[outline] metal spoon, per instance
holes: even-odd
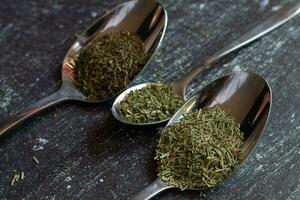
[[[255,73],[239,72],[235,72],[220,78],[214,81],[205,87],[187,101],[174,115],[169,122],[166,127],[171,125],[179,120],[184,114],[200,108],[217,106],[230,112],[240,126],[245,136],[245,141],[242,147],[240,159],[242,163],[249,155],[255,146],[262,134],[266,125],[270,113],[272,98],[271,90],[267,82],[261,77]],[[154,182],[140,192],[133,196],[132,200],[148,200],[164,190],[175,187],[164,182],[158,177]],[[204,188],[188,188],[193,190],[206,189]]]
[[[217,60],[242,47],[259,38],[285,23],[300,13],[300,3],[291,3],[286,5],[257,26],[252,29],[242,36],[218,51],[214,54],[208,58],[198,66],[179,80],[171,83],[171,87],[173,92],[181,96],[186,100],[185,90],[187,86],[197,74],[198,74],[206,67],[212,64]],[[134,125],[148,125],[161,123],[169,120],[170,118],[165,119],[160,121],[144,123],[137,123],[129,121],[122,114],[120,110],[120,103],[125,97],[129,92],[154,84],[158,85],[161,83],[144,83],[127,89],[116,98],[112,106],[112,113],[117,120],[124,123]]]
[[[75,65],[74,58],[83,47],[96,35],[103,35],[110,32],[127,31],[136,33],[140,36],[144,43],[146,52],[149,52],[153,56],[157,49],[159,47],[165,32],[167,23],[167,13],[161,4],[153,0],[134,0],[121,4],[114,8],[94,22],[87,30],[83,32],[70,48],[64,59],[62,69],[62,84],[60,89],[54,93],[19,112],[0,124],[0,137],[8,130],[34,114],[49,107],[67,100],[75,100],[93,103],[99,103],[108,99],[92,99],[87,97],[76,88],[74,74],[72,73]],[[148,63],[153,58],[149,57]]]

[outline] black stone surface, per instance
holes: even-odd
[[[155,179],[156,164],[153,158],[161,126],[141,128],[122,125],[113,118],[110,112],[109,103],[96,105],[70,102],[54,107],[31,118],[15,129],[7,136],[0,139],[0,199],[125,199],[135,192],[146,186]],[[199,76],[194,83],[190,85],[190,92],[197,90],[212,80],[233,70],[242,70],[255,71],[268,80],[273,90],[273,106],[271,116],[264,135],[251,155],[238,171],[217,187],[207,191],[188,191],[170,190],[159,195],[156,199],[285,199],[293,200],[300,199],[300,102],[300,41],[300,15],[272,33],[224,59],[210,70]],[[60,85],[60,66],[63,58],[73,39],[73,34],[82,30],[97,17],[120,2],[120,0],[51,0],[47,1],[31,0],[0,0],[0,120],[55,91]],[[202,0],[162,0],[169,14],[169,26],[162,46],[149,67],[136,82],[159,80],[167,83],[179,77],[192,68],[193,65],[237,37],[288,1],[282,0],[220,0],[216,1]],[[25,172],[25,181],[19,181],[15,186],[9,186],[14,170]],[[32,160],[33,155],[41,162],[37,166]],[[209,33],[208,39],[202,36],[204,31]]]

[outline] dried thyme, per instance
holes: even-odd
[[[179,96],[172,92],[170,86],[164,85],[150,85],[141,89],[133,91],[127,94],[125,98],[120,102],[120,110],[123,115],[127,120],[132,122],[139,123],[153,122],[163,120],[171,117],[176,111],[184,103],[183,98]]]
[[[128,85],[140,71],[146,63],[148,57],[145,51],[143,41],[136,34],[128,32],[119,32],[115,33],[112,33],[99,37],[94,38],[86,47],[81,50],[75,62],[74,72],[77,82],[77,87],[86,95],[91,98],[103,99],[114,95],[124,89],[126,85]]]
[[[155,159],[159,162],[158,175],[162,180],[183,190],[187,188],[193,188],[212,187],[222,180],[231,173],[239,162],[239,157],[243,140],[243,135],[239,128],[239,126],[228,112],[224,111],[217,107],[189,112],[178,122],[166,128],[162,133],[157,149]]]

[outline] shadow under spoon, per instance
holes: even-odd
[[[108,12],[103,16],[99,18],[81,34],[78,38],[72,45],[68,51],[63,61],[61,77],[62,81],[62,85],[56,92],[8,118],[0,123],[0,136],[4,135],[7,131],[34,114],[56,104],[69,100],[74,100],[92,103],[97,103],[105,101],[111,98],[101,99],[96,99],[87,97],[77,89],[75,84],[76,80],[76,77],[74,77],[73,70],[75,66],[75,58],[83,47],[88,44],[89,41],[97,35],[103,35],[107,33],[123,31],[136,33],[143,41],[145,47],[145,51],[150,55],[147,62],[142,70],[144,70],[160,45],[166,29],[167,21],[167,15],[165,10],[161,4],[153,0],[133,0],[119,5]]]
[[[261,77],[255,73],[241,72],[234,72],[234,73],[224,76],[210,83],[187,101],[174,115],[166,126],[167,127],[179,121],[183,116],[185,114],[201,108],[218,106],[223,110],[227,110],[233,117],[240,126],[240,128],[244,135],[245,140],[242,146],[239,166],[247,158],[255,146],[262,134],[267,123],[271,108],[272,98],[271,89],[266,81]],[[154,182],[131,198],[133,200],[148,200],[165,190],[175,187],[164,182],[158,177]],[[200,190],[206,188],[187,188],[193,190]]]
[[[258,39],[264,35],[268,33],[277,28],[291,19],[300,13],[300,3],[289,3],[284,6],[278,11],[277,11],[272,15],[249,31],[234,41],[222,48],[211,56],[180,79],[170,84],[173,92],[181,96],[186,100],[187,98],[185,94],[186,88],[196,75],[203,71],[202,70],[211,65],[216,61],[224,57],[230,53]],[[123,123],[127,124],[136,125],[149,125],[156,124],[168,121],[171,118],[164,119],[164,120],[141,123],[132,122],[126,119],[122,113],[120,109],[120,103],[126,96],[129,92],[136,90],[152,85],[163,85],[160,83],[143,83],[127,89],[118,96],[112,106],[112,113],[116,119]]]

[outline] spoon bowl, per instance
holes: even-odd
[[[145,51],[149,55],[148,60],[144,67],[140,72],[142,72],[150,61],[158,48],[164,36],[167,24],[167,14],[162,5],[154,0],[132,0],[121,4],[109,11],[103,16],[99,18],[81,34],[69,49],[63,61],[61,78],[62,82],[61,87],[54,93],[40,100],[28,107],[5,120],[0,123],[0,137],[6,133],[7,131],[34,114],[56,104],[69,100],[74,100],[92,103],[99,103],[107,100],[111,98],[99,99],[87,97],[76,87],[76,78],[73,72],[75,65],[75,60],[81,49],[87,45],[95,37],[104,35],[109,33],[122,31],[136,33],[144,43]]]
[[[167,13],[161,4],[155,1],[149,0],[135,0],[123,3],[111,10],[97,20],[80,35],[70,48],[64,59],[62,69],[62,75],[63,85],[66,84],[70,87],[74,88],[77,92],[76,83],[76,78],[73,72],[76,58],[81,49],[89,43],[94,37],[108,34],[108,33],[124,31],[137,34],[143,41],[146,53],[150,55],[146,64],[140,73],[143,71],[159,47],[165,32],[167,24]],[[113,97],[114,96],[103,99],[97,99],[92,97],[88,97],[81,93],[77,98],[82,101],[93,103],[97,103],[105,101]]]
[[[228,111],[240,125],[240,128],[244,135],[245,140],[241,149],[240,164],[241,165],[249,155],[257,143],[262,134],[267,123],[271,108],[272,98],[271,88],[265,80],[257,74],[248,72],[235,72],[233,73],[222,77],[212,82],[201,90],[187,101],[174,115],[166,126],[167,127],[179,121],[185,114],[198,109],[217,106],[224,110]],[[158,177],[153,183],[146,188],[135,195],[132,199],[136,200],[149,199],[161,192],[167,189],[175,187],[164,182]],[[206,189],[204,188],[187,188],[193,190]]]
[[[240,37],[219,50],[215,53],[206,59],[194,68],[180,79],[171,83],[172,91],[182,97],[186,101],[185,91],[188,85],[198,74],[221,58],[238,49],[239,49],[252,42],[282,25],[300,13],[300,3],[288,3],[265,20],[263,21]],[[143,83],[133,88],[129,88],[125,91],[117,98],[112,106],[112,113],[116,119],[124,123],[134,125],[149,125],[156,124],[167,121],[171,118],[168,118],[164,120],[153,122],[143,123],[139,123],[131,122],[122,115],[120,111],[120,102],[125,98],[124,94],[128,94],[130,90],[140,89],[149,85],[158,83]]]
[[[240,71],[222,77],[212,82],[192,97],[176,112],[167,125],[167,127],[179,121],[183,116],[185,114],[201,108],[212,107],[218,106],[223,110],[227,110],[234,118],[237,123],[240,124],[240,128],[244,135],[245,141],[242,149],[241,158],[242,162],[249,154],[260,137],[267,122],[270,112],[272,97],[271,89],[268,83],[260,76],[252,72],[246,72]]]
[[[144,83],[133,86],[127,89],[120,94],[119,95],[115,100],[112,106],[111,110],[114,117],[121,122],[126,124],[133,125],[145,126],[146,125],[153,125],[165,122],[166,122],[171,119],[169,118],[167,118],[159,121],[149,122],[140,122],[142,123],[132,122],[130,121],[125,118],[121,111],[121,103],[125,98],[127,94],[136,90],[139,90],[146,87],[151,86],[163,86],[167,84],[151,82],[148,83]],[[174,83],[170,85],[173,93],[183,97],[184,100],[186,100],[186,97],[183,92],[182,92],[176,87],[175,83]]]

